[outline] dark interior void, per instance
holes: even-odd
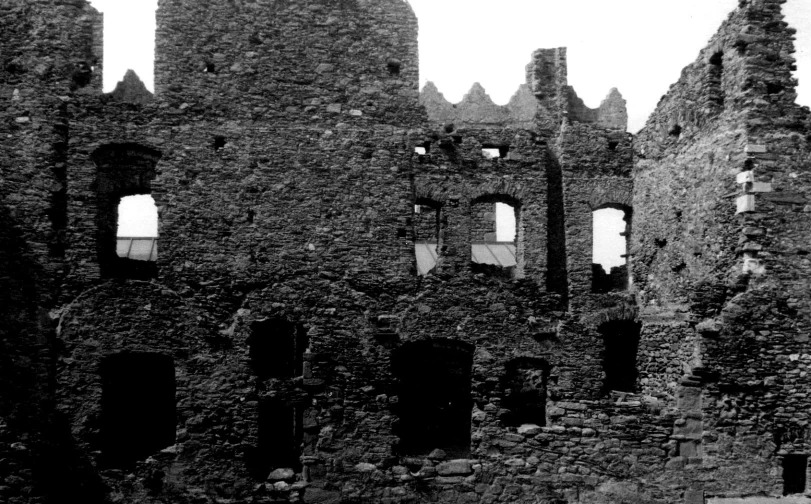
[[[796,454],[789,454],[784,456],[782,461],[784,490],[782,495],[788,495],[793,494],[804,493],[806,488],[806,473],[807,469],[808,455]]]
[[[603,359],[603,368],[605,375],[603,392],[607,393],[611,391],[635,392],[638,374],[637,365],[637,354],[640,338],[641,324],[630,320],[609,321],[601,325],[598,330],[602,336],[604,344]]]
[[[473,346],[466,343],[444,340],[429,340],[407,343],[393,353],[392,362],[394,374],[399,380],[399,402],[396,409],[399,420],[394,433],[400,437],[398,452],[405,454],[426,454],[437,448],[444,450],[450,457],[466,457],[470,451],[471,399],[471,377]]]
[[[259,404],[258,445],[258,450],[255,468],[259,477],[265,478],[269,471],[278,468],[290,468],[296,471],[301,470],[300,457],[300,451],[303,438],[302,419],[302,408],[276,399],[262,399]]]
[[[543,360],[530,358],[512,360],[507,364],[503,382],[504,390],[504,398],[502,402],[504,412],[501,416],[501,420],[504,425],[517,427],[526,424],[545,425],[546,381],[548,367]]]
[[[724,57],[723,52],[717,52],[711,56],[709,60],[708,77],[708,101],[713,104],[723,107],[725,100],[725,94],[723,89]]]
[[[273,318],[252,322],[251,327],[251,333],[248,340],[250,361],[252,369],[260,379],[277,378],[288,378],[301,375],[303,364],[303,355],[308,345],[306,331],[302,326],[281,318]]]
[[[547,240],[547,270],[546,287],[548,291],[560,294],[564,305],[567,305],[568,291],[568,274],[566,260],[566,243],[564,213],[564,204],[562,178],[562,171],[560,166],[554,159],[549,162],[547,169]]]
[[[126,467],[155,453],[175,443],[176,421],[175,374],[172,357],[153,353],[120,353],[104,358],[100,367],[102,386],[101,411],[101,448],[104,465],[115,467]]]
[[[140,279],[149,279],[157,276],[157,265],[150,261],[141,261],[119,257],[116,252],[117,243],[118,207],[123,197],[151,193],[151,182],[155,177],[157,163],[161,157],[160,153],[146,147],[134,144],[110,144],[101,147],[93,153],[92,158],[97,167],[95,186],[97,197],[97,251],[101,274],[105,277],[118,277]]]

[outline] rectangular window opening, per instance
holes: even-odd
[[[501,268],[514,268],[517,264],[517,208],[509,203],[501,202],[495,202],[491,200],[472,204],[471,209],[471,262],[478,265],[489,265]]]
[[[147,280],[158,275],[157,265],[158,211],[156,203],[151,195],[151,183],[156,175],[156,166],[161,157],[161,153],[150,148],[136,144],[108,144],[98,148],[92,155],[97,170],[95,183],[97,188],[96,213],[98,262],[102,276]]]
[[[149,195],[135,195],[121,198],[118,208],[117,243],[116,252],[120,258],[138,261],[157,261],[158,212],[153,198]]]
[[[627,251],[630,234],[630,209],[612,208],[602,208],[593,212],[592,286],[592,292],[599,293],[627,290],[629,282],[628,259]]]

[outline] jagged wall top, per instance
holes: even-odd
[[[624,99],[616,88],[611,89],[610,93],[597,109],[589,109],[567,82],[566,48],[536,50],[526,68],[526,83],[522,84],[507,104],[502,106],[495,104],[479,83],[475,83],[459,103],[453,104],[447,101],[432,82],[428,82],[420,93],[420,103],[425,106],[429,119],[436,123],[452,123],[469,127],[485,127],[489,126],[531,128],[553,131],[565,120],[597,124],[605,128],[623,130],[627,129],[627,113]]]

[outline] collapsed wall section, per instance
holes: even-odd
[[[678,345],[660,355],[659,383],[669,382],[683,416],[673,431],[684,451],[669,464],[673,478],[687,482],[698,477],[698,463],[703,463],[704,493],[709,496],[781,495],[796,492],[790,465],[809,452],[803,410],[807,398],[795,392],[808,388],[801,364],[807,353],[808,287],[804,243],[808,243],[808,110],[794,105],[792,31],[783,20],[780,1],[743,1],[661,102],[636,140],[634,203],[639,220],[632,247],[635,280],[642,309],[643,340],[656,341],[661,333],[680,334]]]

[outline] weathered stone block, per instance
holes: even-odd
[[[441,463],[436,467],[437,473],[441,476],[466,476],[473,473],[472,462],[471,460],[463,459],[456,459]]]

